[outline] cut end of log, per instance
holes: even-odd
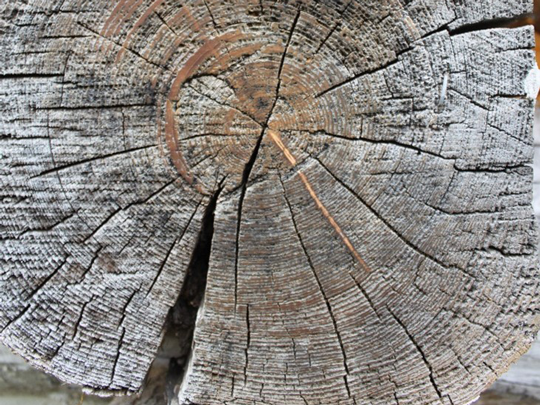
[[[528,348],[540,324],[536,229],[531,204],[532,112],[540,81],[534,61],[532,28],[498,29],[499,22],[528,11],[532,5],[523,1],[334,1],[198,0],[187,3],[158,0],[59,0],[37,5],[13,0],[0,11],[0,67],[0,185],[0,339],[37,367],[97,394],[139,394],[159,348],[172,358],[164,394],[182,404],[228,405],[267,404],[429,404],[460,405],[469,403]]]

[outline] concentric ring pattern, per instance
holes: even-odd
[[[482,29],[474,23],[527,12],[531,6],[525,1],[335,0],[318,1],[216,0],[67,0],[63,1],[5,2],[0,7],[1,55],[0,200],[0,339],[35,365],[65,380],[99,393],[138,393],[160,345],[168,312],[180,296],[205,220],[213,213],[213,232],[204,300],[197,317],[191,352],[178,393],[180,404],[468,404],[530,345],[538,323],[538,289],[534,223],[531,206],[532,100],[527,90],[534,62],[532,29]]]

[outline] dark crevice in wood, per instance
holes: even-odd
[[[43,39],[78,39],[91,37],[89,35],[85,35],[75,34],[73,35],[45,35],[40,38]]]
[[[89,27],[84,25],[77,21],[77,25],[78,25],[85,29],[93,34],[98,37],[114,44],[120,48],[132,54],[141,60],[160,69],[166,70],[174,74],[175,72],[164,66],[159,65],[145,57],[138,52],[132,49],[125,47],[124,45],[102,35],[98,32],[94,30]]]
[[[10,326],[14,324],[26,314],[31,307],[31,304],[27,304],[19,314],[14,318],[8,321],[6,325],[2,327],[2,329],[0,331],[0,335],[2,335]]]
[[[473,105],[483,110],[488,111],[489,111],[488,107],[482,104],[477,100],[460,91],[453,87],[449,86],[447,89],[448,93],[452,92],[466,99]]]
[[[328,88],[318,93],[314,98],[319,98],[352,82],[366,76],[380,72],[386,70],[395,65],[399,62],[399,56],[401,55],[396,55],[396,58],[391,61],[390,62],[371,70],[367,70],[359,74],[349,78],[343,81],[331,86]],[[405,50],[409,52],[409,49]]]
[[[278,95],[279,93],[279,86],[281,83],[281,77],[284,64],[288,51],[292,38],[298,22],[301,14],[301,10],[298,10],[298,11],[292,24],[284,51],[281,60],[278,72]]]
[[[106,155],[102,155],[82,160],[75,162],[52,168],[53,169],[46,170],[32,177],[32,179],[47,175],[53,173],[57,172],[88,163],[115,157],[120,155],[132,153],[147,149],[156,148],[159,146],[154,144],[146,146],[129,149],[111,153]]]
[[[126,327],[122,327],[122,331],[120,337],[117,350],[116,352],[117,354],[114,360],[111,378],[109,389],[113,386],[114,380],[116,373],[120,357],[122,353],[121,350],[126,331]]]
[[[219,105],[223,106],[223,107],[232,109],[245,116],[251,120],[257,125],[262,126],[252,115],[229,104],[219,101],[207,94],[203,93],[191,84],[195,79],[199,79],[204,76],[199,76],[201,77],[191,78],[189,85],[189,89],[193,90],[198,94]],[[205,86],[204,82],[200,82]],[[181,140],[189,139],[185,138]]]
[[[193,135],[183,138],[180,139],[180,142],[183,142],[201,138],[237,138],[245,136],[244,134],[239,134],[241,133],[235,134],[219,133],[215,132],[217,133],[204,133]]]
[[[492,29],[503,28],[510,28],[516,26],[516,22],[530,18],[534,18],[534,14],[524,14],[524,15],[507,18],[503,18],[480,21],[480,22],[469,24],[464,25],[456,29],[448,31],[451,36],[480,31]]]
[[[125,304],[120,311],[121,317],[118,323],[118,326],[122,326],[128,314],[127,310],[133,300],[139,291],[139,289],[135,289],[130,295],[128,299]]]
[[[67,258],[61,262],[49,275],[38,284],[36,288],[32,290],[28,297],[26,299],[27,304],[23,310],[14,318],[9,321],[0,331],[0,335],[10,326],[23,317],[28,311],[31,307],[31,302],[36,295],[43,289],[45,285],[49,283],[52,278],[59,273],[59,272],[64,266],[67,262]]]
[[[480,210],[482,209],[467,211],[463,211],[457,210],[451,211],[442,207],[437,206],[434,204],[432,204],[428,201],[424,201],[419,199],[409,192],[409,191],[404,185],[401,189],[410,199],[419,204],[423,205],[436,212],[440,215],[453,216],[453,217],[460,216],[464,217],[471,216],[476,217],[474,216],[487,215],[492,214],[498,212],[495,206],[492,210]],[[441,198],[439,204],[443,205],[443,198]],[[461,210],[464,207],[460,207]],[[451,183],[449,181],[449,186]]]
[[[154,11],[153,14],[160,20],[163,25],[177,37],[178,37],[178,33],[169,25],[163,16],[156,11]]]
[[[491,245],[486,248],[480,250],[482,251],[489,252],[495,252],[501,256],[509,258],[516,257],[531,256],[536,254],[536,251],[534,245],[523,245],[523,250],[525,251],[519,252],[510,252],[504,247],[498,247]],[[526,251],[527,247],[530,251]]]
[[[60,97],[59,106],[63,106],[64,97],[64,93],[65,85],[68,83],[72,83],[71,81],[67,81],[66,78],[66,74],[69,62],[70,59],[73,53],[72,52],[68,52],[67,56],[66,56],[63,68],[62,75],[60,91]],[[49,123],[47,124],[50,125]],[[48,120],[49,121],[49,117]]]
[[[251,331],[250,312],[250,308],[249,303],[246,307],[246,338],[245,359],[244,374],[245,382],[247,382],[247,372],[249,365],[249,351],[251,343]]]
[[[46,136],[42,136],[38,135],[34,136],[19,136],[15,134],[10,133],[8,134],[0,134],[0,140],[5,140],[7,139],[17,141],[39,140],[45,140],[50,139]],[[35,128],[40,128],[37,126],[35,126]]]
[[[14,73],[12,74],[6,73],[4,74],[0,74],[0,80],[6,80],[10,79],[14,80],[21,79],[45,79],[61,77],[64,75],[62,74],[54,74],[32,73]]]
[[[188,221],[185,227],[181,233],[173,242],[169,248],[150,286],[146,295],[147,296],[150,294],[159,278],[164,268],[167,263],[170,256],[175,247],[183,238],[192,222],[192,221],[196,214],[200,206],[201,202],[199,202]],[[204,218],[203,220],[203,229],[204,227]],[[210,206],[207,208],[211,208]],[[186,280],[187,282],[187,277]]]
[[[266,122],[262,129],[261,134],[258,139],[256,145],[248,163],[245,165],[242,177],[240,188],[241,188],[238,206],[237,221],[236,231],[235,258],[234,280],[235,290],[234,297],[235,295],[235,308],[237,304],[238,276],[239,243],[243,206],[249,178],[251,173],[261,145],[267,126]]]
[[[459,165],[455,163],[454,168],[455,172],[466,173],[483,173],[487,174],[498,173],[509,173],[516,172],[523,169],[531,169],[525,164],[515,165],[499,166],[501,167],[494,166],[489,168],[485,167],[465,168],[459,167]]]
[[[373,208],[357,193],[349,186],[332,172],[323,162],[316,157],[312,158],[318,162],[320,166],[342,186],[357,199],[378,219],[394,234],[416,253],[426,258],[443,268],[452,270],[456,269],[462,273],[467,277],[474,277],[461,268],[448,265],[435,257],[434,255],[426,252],[411,242],[394,227],[389,221],[384,218]]]
[[[46,227],[34,229],[27,229],[23,231],[18,235],[18,239],[20,239],[27,234],[36,232],[41,233],[49,232],[53,230],[60,225],[77,215],[80,210],[81,209],[77,209],[70,214],[51,225]]]
[[[123,206],[124,211],[132,206],[140,204],[145,204],[162,193],[165,190],[173,184],[179,179],[175,178],[174,179],[166,183],[161,187],[154,192],[153,192],[147,197],[144,200],[131,203],[124,207]]]
[[[203,0],[203,2],[207,10],[212,21],[213,26],[215,30],[215,31],[219,32],[218,27],[218,26],[215,19],[213,14],[206,0]]]
[[[120,211],[126,211],[130,209],[135,206],[140,205],[146,204],[155,198],[156,198],[164,192],[179,179],[175,178],[168,182],[155,191],[151,192],[148,196],[143,199],[133,201],[124,206],[120,207]],[[199,204],[200,206],[200,201]]]
[[[54,149],[52,144],[51,131],[50,117],[50,113],[47,113],[46,130],[48,140],[47,141],[50,155],[53,167],[58,167],[57,161],[55,156]],[[77,210],[69,198],[61,176],[59,172],[56,172],[56,177],[66,201],[73,211],[77,211]]]
[[[337,23],[333,26],[325,37],[321,42],[317,48],[314,53],[314,55],[318,54],[322,48],[327,42],[333,34],[342,24],[342,20],[341,20],[343,16],[352,4],[353,2],[354,1],[350,0],[339,14],[339,19]]]
[[[316,49],[314,53],[315,55],[319,53],[321,49],[327,42],[332,35],[341,24],[341,22],[339,22],[334,25],[319,45],[317,49]]]
[[[218,186],[217,190],[211,198],[204,213],[201,226],[180,294],[174,306],[169,313],[165,339],[174,340],[175,354],[170,360],[169,369],[167,376],[167,395],[171,400],[175,393],[175,388],[179,383],[186,371],[195,331],[195,322],[205,294],[214,230],[214,219],[217,202],[223,188],[223,180]],[[178,240],[182,238],[190,224],[188,224]],[[177,244],[176,240],[173,246]]]
[[[98,248],[93,255],[93,256],[88,266],[83,272],[79,279],[82,282],[92,268],[94,264],[99,257],[100,252],[102,251],[104,247],[103,246],[99,246]]]
[[[99,105],[93,105],[71,106],[66,106],[44,107],[39,107],[35,110],[42,111],[74,111],[97,110],[105,110],[129,108],[150,107],[155,107],[154,104],[138,103],[134,103],[132,104],[121,104]],[[66,84],[67,82],[62,83]]]
[[[222,146],[224,147],[219,148],[215,154],[205,156],[197,161],[192,165],[192,170],[196,168],[206,161],[210,159],[216,159],[219,155],[227,146]]]
[[[89,235],[85,237],[85,238],[82,242],[83,244],[87,242],[92,238],[108,223],[123,209],[120,208],[116,208],[118,209],[113,210],[102,222],[95,227]]]
[[[86,308],[93,300],[96,296],[92,295],[89,301],[84,302],[81,309],[79,316],[76,321],[74,325],[73,332],[71,336],[71,340],[74,340],[77,335],[79,331],[79,327],[83,319]]]
[[[373,312],[380,321],[380,316],[372,299],[369,295],[365,289],[357,279],[351,274],[349,274],[349,275],[368,303],[368,304]]]
[[[57,275],[67,262],[67,258],[66,258],[36,287],[26,299],[27,302],[30,302],[37,293],[56,275]]]
[[[326,136],[347,141],[359,141],[374,144],[391,145],[410,150],[412,152],[418,154],[427,154],[439,159],[447,160],[451,161],[455,161],[455,159],[448,158],[434,152],[432,152],[411,144],[407,144],[391,139],[372,139],[360,136],[361,137],[349,137],[337,134],[331,133],[324,130],[308,131],[303,130],[299,132],[308,133],[315,136]]]

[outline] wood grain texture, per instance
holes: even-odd
[[[35,365],[65,380],[102,394],[138,393],[162,340],[172,306],[191,344],[190,356],[171,391],[179,404],[468,404],[529,347],[540,322],[535,227],[531,204],[533,100],[529,85],[534,63],[533,28],[482,30],[477,23],[529,12],[533,5],[527,1],[279,1],[65,0],[25,2],[0,2],[0,124],[0,264],[0,339]]]

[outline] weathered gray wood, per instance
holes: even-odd
[[[184,372],[167,374],[178,386],[165,390],[181,404],[465,404],[471,401],[529,347],[539,323],[536,236],[531,204],[532,108],[536,89],[532,28],[482,30],[476,23],[530,11],[529,1],[293,1],[228,1],[67,0],[42,2],[6,1],[1,8],[0,144],[1,208],[0,339],[33,364],[65,380],[102,394],[139,392],[166,330],[178,340],[177,358],[184,360],[191,345]]]
[[[513,365],[508,372],[501,376],[493,386],[493,389],[499,392],[508,392],[535,398],[537,402],[540,402],[540,336],[538,336],[531,348],[525,355],[520,358],[518,362]],[[540,109],[537,105],[535,112],[534,135],[534,163],[533,206],[536,216],[538,225],[540,216]]]

